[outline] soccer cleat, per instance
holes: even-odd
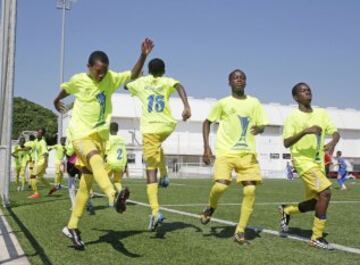
[[[152,215],[150,215],[150,220],[148,228],[149,231],[155,231],[156,229],[159,225],[159,224],[164,223],[162,222],[166,219],[165,218],[163,214],[159,212],[156,216]]]
[[[48,196],[52,195],[52,194],[58,190],[57,187],[53,186],[55,187],[52,187],[48,193]]]
[[[285,233],[289,231],[289,225],[288,227],[290,220],[290,215],[286,214],[284,210],[286,206],[287,205],[280,205],[279,207],[280,217],[280,232],[281,232]]]
[[[326,238],[321,237],[316,239],[311,239],[309,242],[309,244],[310,246],[322,249],[330,250],[334,250],[334,248],[324,239]]]
[[[129,187],[125,187],[124,189],[115,196],[114,206],[116,211],[119,213],[121,213],[125,211],[126,209],[126,201],[129,197],[130,196],[130,192],[128,188]]]
[[[27,197],[30,199],[39,199],[40,198],[40,194],[39,193],[35,193]]]
[[[70,232],[68,227],[66,226],[62,229],[62,233],[67,237],[71,239],[72,237],[71,233]]]
[[[165,177],[161,177],[159,180],[159,186],[165,188],[167,188],[169,186],[170,182],[170,180],[168,176],[163,176]]]
[[[203,210],[203,211],[200,215],[200,222],[204,225],[208,224],[210,222],[212,214],[214,213],[215,209],[211,207],[208,207]]]
[[[62,230],[62,232],[67,238],[71,239],[72,242],[75,249],[78,250],[83,250],[85,249],[85,245],[83,241],[82,241],[80,236],[81,232],[77,229],[69,229],[68,227],[64,227]]]
[[[246,241],[245,234],[246,233],[240,232],[236,233],[235,233],[233,237],[233,241],[239,244],[244,245],[250,244],[250,243],[247,239]]]

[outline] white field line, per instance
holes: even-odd
[[[162,206],[167,207],[189,207],[206,206],[209,204],[203,203],[195,203],[191,204],[165,204]],[[258,202],[260,203],[255,203],[255,205],[272,205],[291,204],[297,204],[300,202]],[[330,204],[360,204],[360,201],[330,201]],[[219,205],[224,206],[239,206],[242,204],[240,203],[219,203]]]
[[[331,246],[338,250],[346,252],[360,255],[360,249],[351,247],[349,247],[337,244],[331,243]],[[163,211],[168,212],[185,216],[193,217],[197,219],[199,219],[199,215],[197,214],[177,210],[164,207],[159,207]],[[248,226],[247,228],[252,230],[256,232],[262,232],[268,234],[274,235],[275,236],[284,237],[284,235],[279,233],[280,232],[264,228],[250,227]],[[230,221],[220,219],[216,218],[211,218],[211,221],[217,223],[233,226],[237,226],[237,223]],[[307,242],[310,240],[309,239],[302,237],[294,235],[285,235],[286,238],[301,241]],[[137,201],[131,200],[126,200],[131,203],[149,208],[150,206],[149,204]],[[95,192],[94,194],[98,195],[99,196],[106,197],[106,195],[99,193]]]

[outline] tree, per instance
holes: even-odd
[[[20,97],[14,97],[13,112],[13,118],[12,139],[18,139],[20,135],[23,131],[35,131],[41,128],[45,128],[47,132],[46,141],[51,145],[56,143],[57,127],[57,115],[50,110],[42,106],[32,102]]]

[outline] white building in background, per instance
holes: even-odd
[[[202,131],[202,123],[207,116],[216,99],[210,98],[198,99],[189,97],[189,102],[192,109],[192,116],[190,120],[186,122],[181,121],[181,115],[183,106],[180,98],[174,97],[170,99],[170,105],[174,116],[178,121],[177,128],[163,144],[164,149],[170,174],[182,177],[207,176],[211,175],[211,167],[203,167],[201,158],[203,150]],[[270,124],[262,135],[257,136],[257,145],[258,157],[264,177],[285,178],[286,176],[285,170],[287,161],[291,159],[288,149],[285,149],[283,145],[282,132],[285,119],[291,110],[295,108],[295,105],[282,105],[275,103],[263,104],[269,118]],[[113,120],[119,124],[119,135],[125,138],[127,143],[129,164],[131,175],[143,176],[144,168],[142,156],[142,137],[139,128],[139,124],[141,113],[141,104],[138,99],[127,94],[114,94],[112,99],[113,107]],[[342,137],[336,149],[343,151],[343,156],[351,162],[355,171],[360,171],[360,110],[349,109],[326,108],[338,129]],[[216,137],[216,129],[213,125],[210,135],[210,140],[213,151]],[[64,129],[66,129],[71,113],[64,115]]]

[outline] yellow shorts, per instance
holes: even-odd
[[[237,157],[227,157],[225,156],[216,158],[214,166],[214,180],[227,180],[232,181],[232,172],[234,169],[237,174],[237,183],[244,181],[255,181],[261,184],[262,180],[261,173],[258,161],[255,154],[244,154]]]
[[[121,180],[123,175],[124,169],[123,167],[114,167],[109,164],[106,164],[106,167],[105,167],[108,173],[108,175],[110,178],[113,177],[114,181],[119,181]]]
[[[30,161],[29,162],[29,169],[32,170],[34,166],[34,161],[32,160]]]
[[[305,187],[305,199],[308,200],[316,198],[317,200],[319,192],[323,191],[331,186],[332,184],[325,175],[325,173],[319,168],[315,167],[307,171],[301,175],[302,180],[304,181]]]
[[[76,166],[77,168],[81,168],[85,167],[89,170],[91,171],[91,168],[88,159],[89,159],[88,154],[93,151],[99,151],[97,152],[101,155],[100,156],[104,157],[104,154],[106,142],[100,138],[96,133],[85,138],[77,140],[75,140],[72,142],[75,152],[77,156]]]
[[[38,162],[37,164],[36,162],[31,172],[31,175],[36,176],[42,176],[46,173],[46,169],[47,165],[45,162]]]
[[[152,170],[150,169],[155,169],[159,167],[161,160],[161,156],[163,155],[163,151],[161,147],[161,145],[172,132],[171,130],[170,132],[168,132],[157,134],[143,134],[143,139],[144,157],[146,164],[146,168]]]

